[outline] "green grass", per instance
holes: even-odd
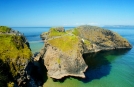
[[[80,34],[77,28],[74,28],[72,33],[77,36]]]
[[[56,36],[61,36],[66,34],[66,32],[60,32],[55,29],[56,28],[51,28],[49,32],[48,38],[49,37],[50,38]]]
[[[84,40],[84,44],[88,45],[87,46],[91,45],[90,41],[86,40]]]
[[[75,50],[73,49],[78,49],[78,43],[80,42],[79,39],[80,41],[79,37],[75,36],[72,36],[66,35],[64,36],[60,36],[62,37],[51,39],[53,40],[48,40],[49,44],[50,44],[55,47],[59,48],[61,50],[67,52],[65,51]]]
[[[9,32],[10,32],[11,28],[4,26],[0,26],[0,32],[4,33]]]
[[[58,65],[59,64],[60,64],[61,61],[60,58],[57,58]]]
[[[31,58],[32,54],[29,48],[25,42],[25,38],[23,36],[19,36],[11,34],[7,34],[5,33],[10,33],[11,30],[12,29],[5,26],[0,26],[0,86],[3,87],[14,87],[14,83],[13,82],[12,83],[14,77],[17,76],[18,72],[16,72],[24,68],[25,67],[17,64],[18,60],[19,60],[20,63],[18,64],[26,63]],[[10,80],[11,82],[9,82]]]
[[[9,35],[7,35],[1,34],[0,37],[1,42],[0,40],[0,47],[1,45],[0,50],[0,57],[3,61],[4,60],[7,58],[19,58],[17,57],[24,58],[29,58],[31,56],[31,52],[28,47],[23,41],[21,36]]]
[[[17,74],[16,70],[20,70],[22,67],[16,65],[16,61],[17,61],[19,57],[21,59],[21,63],[24,63],[28,60],[30,60],[30,58],[32,55],[31,51],[30,50],[26,44],[24,43],[23,38],[22,36],[8,35],[4,34],[0,34],[0,59],[4,62],[2,63],[7,63],[7,60],[10,61],[8,64],[10,68],[10,71],[8,72],[11,72],[13,77],[15,77]]]

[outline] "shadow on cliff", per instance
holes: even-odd
[[[28,83],[28,87],[32,87],[34,86],[30,84],[32,83],[33,84],[35,84],[35,86],[42,86],[44,82],[45,83],[46,82],[48,78],[47,75],[47,70],[45,66],[44,65],[40,59],[39,61],[37,61],[29,62],[26,69],[28,74],[31,76],[30,83]]]
[[[47,74],[47,70],[44,64],[44,62],[39,64],[41,65],[40,66],[42,70],[41,69],[43,79],[43,83],[45,83],[46,82],[48,78]],[[41,62],[41,61],[40,60],[40,62]]]
[[[117,50],[103,51],[96,53],[94,53],[84,54],[83,57],[85,61],[88,66],[88,68],[85,73],[86,78],[84,79],[78,79],[81,81],[85,83],[89,82],[95,79],[99,79],[110,74],[111,68],[112,68],[111,63],[118,58],[120,57],[118,56],[124,55],[131,49],[119,49]],[[114,56],[112,57],[108,57],[109,55]]]
[[[3,62],[0,58],[0,87],[8,87],[7,84],[9,81],[14,81],[13,78],[13,77],[10,71],[10,65],[9,67],[8,63]]]
[[[39,67],[37,67],[39,71],[38,71],[40,74],[42,82],[45,83],[46,82],[48,78],[47,74],[47,70],[44,63],[44,60],[40,58],[41,59],[37,62],[35,62],[33,63],[37,66]],[[39,52],[36,52],[35,55],[36,57]],[[43,84],[42,83],[42,85],[43,85]]]
[[[112,68],[111,63],[118,58],[121,58],[118,56],[124,55],[131,49],[119,49],[117,50],[103,51],[95,53],[92,53],[84,54],[83,57],[85,61],[88,66],[88,68],[85,73],[86,78],[85,79],[74,77],[72,78],[78,79],[78,80],[83,82],[86,83],[91,81],[95,79],[99,79],[110,74],[111,68]],[[54,78],[54,82],[58,82],[62,83],[67,79],[71,79],[69,76],[64,78],[63,78],[60,80],[55,80]],[[112,57],[107,57],[110,56]]]

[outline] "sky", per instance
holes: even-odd
[[[8,26],[13,27],[35,27],[54,26],[70,26],[89,25],[101,26],[108,25],[134,25],[134,0],[0,0],[0,25]]]

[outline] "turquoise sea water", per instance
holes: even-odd
[[[83,55],[84,58],[89,67],[85,73],[86,77],[85,79],[78,78],[72,77],[68,77],[59,81],[54,81],[50,78],[46,76],[44,77],[45,79],[44,87],[134,87],[134,48],[131,49],[121,50],[107,51],[107,52],[105,51],[97,53],[91,54],[87,54]],[[33,53],[36,52],[37,52],[42,48],[43,44],[43,43],[41,40],[39,35],[44,31],[48,31],[50,29],[48,28],[14,28],[12,29],[18,30],[23,33],[27,38],[30,43],[30,47],[31,47]],[[132,45],[134,47],[134,28],[107,28],[118,33],[129,41]],[[67,27],[66,29],[68,29]]]

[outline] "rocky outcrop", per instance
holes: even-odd
[[[6,87],[6,85],[10,87],[14,87],[15,84],[19,86],[25,86],[27,81],[30,79],[30,76],[28,72],[29,70],[27,68],[28,65],[32,56],[31,49],[30,51],[29,45],[25,37],[20,32],[12,30],[13,29],[4,26],[0,26],[0,62],[1,60],[0,65],[1,65],[0,68],[0,84],[4,84],[0,86],[2,87]],[[7,80],[4,80],[5,79]]]
[[[43,39],[45,44],[43,49],[41,51],[35,58],[35,60],[43,59],[45,65],[48,71],[48,76],[49,76],[55,79],[60,79],[66,76],[74,76],[78,77],[85,78],[85,77],[84,73],[88,67],[85,62],[82,56],[82,55],[86,53],[97,52],[103,50],[107,50],[123,48],[130,48],[132,47],[127,40],[122,37],[116,33],[109,30],[107,30],[97,27],[93,26],[89,26],[85,25],[87,26],[82,26],[75,28],[71,30],[66,30],[68,31],[63,30],[63,28],[52,28],[47,32],[41,34],[41,38]]]
[[[84,73],[88,66],[86,64],[82,57],[82,51],[83,53],[82,45],[81,41],[75,42],[72,44],[73,46],[68,47],[64,49],[65,48],[59,48],[55,46],[54,45],[52,41],[51,43],[51,40],[47,42],[50,44],[52,43],[52,45],[47,46],[47,49],[45,54],[43,58],[44,58],[44,62],[46,67],[48,71],[48,75],[53,78],[58,79],[60,79],[66,76],[73,76],[85,78],[85,77]],[[72,42],[68,41],[70,42],[63,41],[62,37],[60,38],[55,39],[55,41],[60,41],[63,43],[61,44],[70,43]],[[77,36],[76,38],[78,39]],[[75,49],[72,49],[73,48]]]
[[[45,52],[43,56],[41,58],[42,58],[44,59],[44,63],[48,71],[48,75],[53,78],[58,79],[60,79],[66,76],[73,76],[85,78],[84,72],[88,67],[85,62],[83,58],[82,59],[83,48],[83,44],[81,38],[72,34],[67,34],[63,28],[51,28],[49,32],[44,33],[40,36],[43,37],[44,35],[45,41],[45,47],[44,45]],[[37,58],[38,60],[39,56],[35,58],[36,60]],[[39,54],[40,56],[40,53]]]

